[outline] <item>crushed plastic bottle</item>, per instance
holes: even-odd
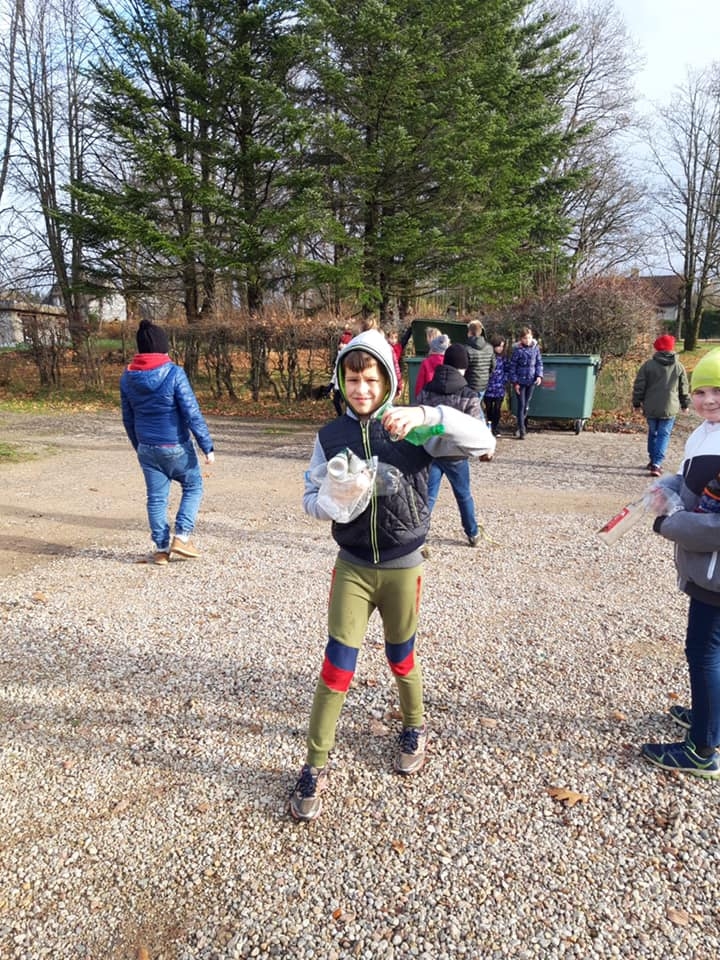
[[[598,537],[608,546],[613,544],[651,512],[651,498],[648,493],[639,499],[628,504],[597,531]]]
[[[327,468],[327,474],[336,480],[343,480],[350,476],[356,475],[366,469],[367,464],[351,450],[348,448],[334,456],[328,461]]]

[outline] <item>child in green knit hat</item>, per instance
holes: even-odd
[[[654,531],[674,543],[678,583],[689,598],[685,651],[689,671],[691,708],[675,704],[669,710],[671,719],[686,730],[685,739],[679,742],[643,744],[642,756],[663,769],[682,772],[709,779],[720,779],[720,757],[716,749],[720,743],[720,564],[717,557],[720,552],[720,489],[716,481],[720,473],[720,349],[715,349],[701,359],[692,374],[691,391],[693,409],[704,420],[687,440],[684,458],[678,473],[658,482],[679,495],[684,508],[655,519]]]

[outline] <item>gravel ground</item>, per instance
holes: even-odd
[[[720,954],[718,784],[658,772],[637,756],[645,739],[678,739],[666,707],[688,696],[682,645],[687,600],[675,589],[671,549],[644,524],[609,549],[593,535],[604,520],[644,489],[644,437],[640,435],[533,431],[525,442],[501,438],[494,462],[473,464],[474,487],[487,536],[478,550],[466,547],[450,490],[444,485],[433,520],[419,639],[433,739],[431,756],[420,775],[401,780],[390,771],[398,707],[374,618],[340,725],[323,816],[313,824],[296,824],[286,813],[287,798],[302,760],[309,705],[324,645],[327,592],[334,552],[327,527],[302,515],[299,493],[314,431],[301,427],[213,421],[218,458],[210,472],[197,535],[202,559],[159,568],[141,562],[146,546],[141,475],[115,416],[32,418],[2,414],[0,435],[37,453],[33,460],[1,467],[0,720],[0,957],[16,960],[233,960],[237,958],[480,958],[660,958],[711,960]],[[673,435],[671,461],[679,462],[686,422]]]

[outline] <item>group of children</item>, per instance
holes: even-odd
[[[347,411],[319,430],[305,477],[303,508],[310,516],[329,522],[338,549],[331,580],[325,652],[310,713],[305,760],[290,797],[290,812],[298,820],[314,820],[320,813],[337,723],[353,677],[371,613],[377,609],[383,621],[386,660],[396,682],[402,722],[393,764],[402,777],[418,773],[425,761],[430,734],[424,712],[422,671],[416,652],[416,633],[423,582],[424,546],[441,477],[451,477],[469,544],[478,542],[467,464],[470,457],[493,457],[500,405],[508,380],[517,392],[519,432],[526,428],[527,404],[542,376],[542,360],[530,329],[524,330],[508,361],[503,338],[490,339],[496,358],[484,395],[490,426],[483,419],[477,390],[470,389],[464,377],[470,363],[469,346],[449,344],[414,406],[398,406],[398,353],[378,329],[370,329],[348,339],[338,354],[333,378]],[[659,768],[720,780],[720,389],[720,349],[714,349],[697,362],[690,384],[691,403],[702,422],[689,437],[678,473],[654,479],[650,492],[657,491],[654,531],[674,544],[679,587],[689,598],[685,648],[692,705],[672,705],[669,716],[686,731],[683,740],[643,744],[640,754]],[[169,358],[167,336],[161,328],[144,321],[137,333],[138,352],[121,379],[123,421],[146,478],[148,518],[156,550],[153,562],[166,565],[172,554],[184,560],[199,556],[189,539],[203,492],[191,432],[210,463],[214,458],[213,443],[186,376]],[[171,481],[184,487],[172,538],[166,515]]]
[[[517,425],[515,436],[523,440],[527,434],[527,425],[530,402],[535,388],[542,382],[543,366],[541,349],[529,326],[522,327],[517,341],[508,352],[506,338],[500,334],[493,334],[486,342],[481,322],[475,321],[468,325],[468,362],[465,374],[466,385],[475,392],[481,401],[485,416],[494,436],[500,436],[501,413],[509,388],[515,392]],[[438,367],[443,364],[446,351],[451,345],[450,338],[437,327],[428,327],[425,331],[428,346],[427,354],[418,367],[411,402],[418,402],[419,395],[431,381]],[[397,384],[397,396],[402,395],[403,385],[401,369],[403,353],[410,336],[410,326],[401,336],[393,328],[386,335],[393,352]],[[338,417],[344,413],[344,400],[333,375],[333,401]],[[487,348],[491,358],[485,365],[487,369],[483,376],[477,374],[477,354],[484,352],[478,341]],[[345,326],[338,343],[338,356],[354,336],[352,328]]]
[[[396,683],[402,721],[393,767],[402,776],[414,775],[424,766],[430,735],[424,711],[422,673],[416,650],[416,634],[423,579],[423,545],[429,526],[433,492],[430,480],[433,469],[494,452],[495,435],[474,407],[479,400],[464,385],[462,374],[468,363],[467,347],[449,346],[429,383],[420,393],[420,405],[392,406],[397,388],[393,351],[383,334],[369,330],[352,339],[337,357],[336,379],[347,405],[347,413],[319,430],[306,476],[303,505],[306,512],[320,520],[329,520],[338,551],[331,579],[327,644],[310,714],[306,758],[290,796],[289,807],[293,818],[313,821],[322,811],[322,793],[329,783],[329,761],[340,713],[353,677],[370,616],[376,608],[382,617],[387,661]],[[690,597],[685,651],[690,675],[691,707],[673,706],[669,715],[687,731],[683,741],[643,744],[640,754],[661,769],[720,779],[720,563],[720,485],[712,482],[720,473],[720,349],[699,361],[692,379],[692,404],[703,421],[688,440],[681,469],[674,477],[655,480],[675,493],[673,510],[662,508],[653,529],[675,543],[680,586]],[[519,431],[534,387],[542,377],[542,368],[527,366],[525,381],[513,382],[518,395]],[[341,475],[329,470],[330,461],[345,453],[362,466]],[[428,425],[441,426],[443,431],[418,444],[411,442],[414,430]],[[514,368],[516,375],[535,345],[528,330]],[[489,399],[498,399],[504,375],[502,368]],[[492,344],[502,362],[503,341]],[[335,505],[343,509],[343,521],[336,519]],[[348,506],[361,502],[362,506],[347,515]],[[672,503],[668,495],[657,500]]]

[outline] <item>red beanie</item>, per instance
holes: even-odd
[[[675,345],[675,339],[672,335],[664,334],[657,338],[654,343],[654,350],[661,352],[673,352]]]

